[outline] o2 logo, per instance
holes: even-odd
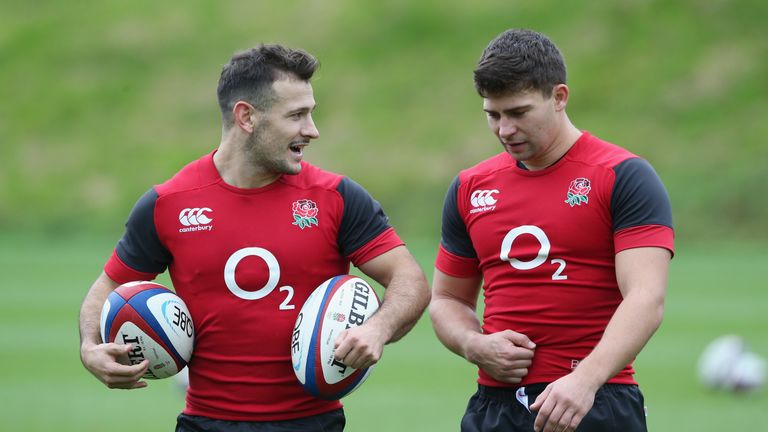
[[[238,250],[230,256],[225,265],[224,272],[224,276],[225,282],[229,290],[237,297],[247,300],[258,300],[270,294],[277,287],[280,277],[280,267],[278,261],[272,253],[265,249],[257,247],[249,247]],[[235,277],[236,268],[245,257],[254,256],[262,259],[266,264],[269,270],[269,277],[265,285],[261,288],[254,291],[243,290],[236,282]],[[290,286],[283,286],[279,288],[279,292],[285,292],[285,298],[278,308],[281,310],[290,310],[295,309],[295,305],[290,303],[294,294],[294,288]]]
[[[530,270],[538,267],[546,262],[549,257],[549,253],[551,248],[551,244],[545,232],[540,228],[533,225],[524,225],[512,229],[506,235],[502,241],[500,255],[501,260],[507,262],[514,268],[518,270]],[[540,245],[540,249],[535,257],[527,262],[513,257],[512,245],[515,239],[524,234],[529,234],[536,238]],[[566,267],[566,260],[554,258],[549,263],[558,265],[558,267],[552,275],[552,280],[567,280],[568,276],[563,273]]]

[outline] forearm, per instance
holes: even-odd
[[[660,325],[663,317],[663,296],[655,296],[639,292],[625,298],[619,306],[608,324],[601,340],[590,354],[580,362],[574,372],[591,378],[593,385],[597,388],[616,375],[636,357]]]
[[[102,272],[90,288],[81,306],[79,321],[81,345],[80,350],[81,360],[86,369],[109,388],[134,389],[146,387],[147,383],[141,380],[150,363],[146,360],[134,365],[127,365],[127,353],[131,348],[130,344],[103,343],[100,334],[100,313],[104,302],[110,293],[119,285]],[[120,358],[126,359],[122,364],[118,362]]]
[[[433,279],[433,293],[429,308],[429,312],[434,330],[438,338],[449,350],[470,361],[477,364],[469,348],[472,339],[482,335],[482,327],[477,315],[476,307],[481,283],[480,274],[474,277],[464,278],[453,277],[435,268]]]
[[[468,347],[472,338],[482,333],[481,325],[473,306],[454,299],[440,296],[433,299],[429,307],[429,312],[433,325],[434,330],[439,340],[451,351],[473,363]]]
[[[387,283],[381,308],[368,320],[373,324],[377,325],[389,332],[386,343],[394,342],[400,339],[410,331],[418,321],[430,300],[430,293],[428,284],[421,269],[414,262],[414,265],[399,269]]]
[[[480,276],[461,278],[451,276],[435,269],[433,284],[433,296],[429,310],[435,332],[439,339],[447,348],[480,368],[498,381],[510,384],[518,384],[527,373],[534,354],[535,344],[525,335],[509,329],[484,335],[476,310],[477,300],[481,282]]]
[[[119,285],[102,273],[93,284],[86,295],[81,306],[79,318],[79,324],[81,345],[81,349],[86,346],[90,346],[102,343],[100,332],[100,320],[101,310],[106,299],[110,292]]]
[[[623,250],[616,255],[616,270],[617,282],[623,299],[606,328],[600,341],[593,351],[579,365],[574,372],[584,376],[598,386],[614,376],[636,357],[659,326],[663,317],[665,296],[668,278],[668,267],[671,254],[665,249],[652,247]]]

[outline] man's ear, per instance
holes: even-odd
[[[564,84],[558,84],[553,88],[553,92],[554,106],[556,111],[563,111],[566,107],[569,95],[569,88]]]
[[[259,120],[260,112],[253,106],[247,102],[243,101],[237,101],[233,107],[233,121],[234,125],[251,134],[255,129],[256,125]]]

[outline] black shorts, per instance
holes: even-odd
[[[330,412],[302,418],[282,421],[260,422],[246,422],[221,420],[204,417],[180,414],[177,419],[176,432],[305,432],[343,432],[346,422],[343,409],[339,409]]]
[[[461,423],[461,432],[487,432],[502,431],[507,432],[532,431],[537,413],[528,409],[548,384],[534,384],[519,388],[501,388],[479,385],[478,390],[470,400]],[[577,428],[577,432],[647,432],[643,394],[636,385],[606,384],[597,391],[593,406]]]

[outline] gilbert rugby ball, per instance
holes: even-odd
[[[380,302],[373,288],[361,278],[349,275],[341,275],[329,279],[314,290],[299,312],[294,328],[291,343],[291,354],[294,371],[299,381],[308,392],[319,398],[333,400],[339,399],[349,394],[361,385],[372,371],[372,367],[361,369],[353,369],[334,359],[334,344],[339,334],[346,329],[361,325],[378,309]]]
[[[102,309],[100,323],[102,340],[106,343],[131,344],[133,348],[128,353],[128,361],[132,364],[137,364],[145,359],[149,360],[149,366],[143,378],[152,379],[161,379],[175,375],[186,366],[192,355],[194,336],[194,328],[190,314],[184,302],[173,292],[161,285],[153,282],[140,281],[123,284],[110,293]]]

